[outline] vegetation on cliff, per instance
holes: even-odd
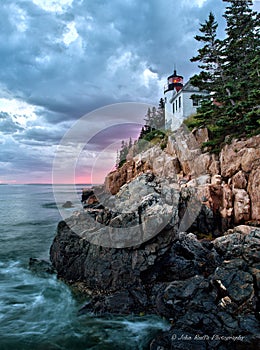
[[[191,62],[199,62],[200,73],[195,75],[191,79],[191,83],[200,89],[209,91],[208,96],[201,96],[201,104],[197,114],[185,123],[190,127],[207,127],[210,131],[211,140],[206,145],[216,152],[220,149],[221,145],[227,136],[234,137],[248,137],[260,133],[260,90],[259,85],[260,69],[259,65],[260,61],[260,35],[259,31],[260,17],[259,13],[255,12],[251,9],[252,4],[251,0],[242,1],[226,0],[222,0],[229,3],[226,9],[224,16],[226,20],[226,36],[223,40],[217,39],[217,29],[218,25],[212,12],[208,18],[200,27],[200,35],[196,35],[194,39],[205,45],[198,50],[197,56],[191,58]]]
[[[162,149],[166,148],[167,143],[168,135],[164,130],[165,121],[164,110],[164,102],[161,97],[158,108],[154,107],[148,108],[144,120],[144,124],[140,132],[138,139],[133,143],[131,138],[127,141],[122,140],[121,145],[121,149],[117,152],[116,169],[120,168],[126,161],[127,156],[130,151],[135,155],[145,150],[154,145],[159,144]]]

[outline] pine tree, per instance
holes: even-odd
[[[120,159],[119,152],[117,149],[116,158],[116,168],[119,168]]]
[[[211,11],[208,18],[200,28],[201,35],[196,35],[195,40],[204,44],[204,46],[198,50],[198,55],[192,58],[191,57],[191,62],[199,62],[198,66],[201,70],[201,72],[191,78],[191,84],[201,90],[208,91],[208,95],[200,95],[201,102],[201,106],[198,110],[197,118],[201,123],[205,125],[210,123],[214,123],[214,119],[216,114],[216,104],[212,103],[212,99],[219,100],[223,77],[222,76],[222,71],[220,55],[221,53],[221,43],[219,39],[217,39],[217,31],[218,25],[212,12]],[[196,98],[198,98],[197,94]]]
[[[128,145],[128,149],[130,150],[131,149],[133,145],[132,138],[130,137]]]
[[[121,148],[119,152],[117,149],[116,167],[119,168],[126,162],[127,154],[128,156],[129,152],[133,147],[133,142],[131,136],[128,142],[123,140],[121,142]],[[144,128],[142,128],[139,138],[141,138],[141,136],[144,132]],[[133,153],[133,150],[132,151]]]
[[[200,74],[195,76],[197,78],[193,78],[192,84],[198,87],[202,90],[212,91],[212,85],[214,82],[214,78],[219,65],[219,41],[216,37],[216,33],[218,25],[212,12],[210,12],[208,20],[206,20],[204,24],[201,24],[200,31],[204,35],[196,35],[194,39],[205,44],[202,48],[198,50],[198,55],[190,59],[191,62],[201,62],[198,66],[201,70]]]
[[[198,55],[190,60],[193,62],[199,62],[200,73],[191,78],[191,83],[201,90],[206,90],[211,93],[203,100],[195,118],[199,126],[207,126],[214,133],[212,134],[213,140],[209,142],[213,148],[222,142],[227,135],[236,136],[244,135],[249,136],[254,133],[260,133],[260,117],[259,113],[260,103],[259,74],[260,66],[259,37],[260,19],[260,15],[250,9],[252,5],[252,0],[222,0],[230,4],[226,8],[224,16],[226,20],[226,38],[221,41],[216,36],[217,26],[214,16],[211,12],[209,17],[199,30],[202,34],[194,38],[205,45],[198,51]]]
[[[164,103],[162,98],[161,100],[158,109],[155,109],[157,108],[153,106],[152,109],[149,107],[146,114],[145,119],[144,118],[145,123],[143,132],[146,133],[147,133],[153,130],[164,129],[165,120],[164,117]],[[162,105],[163,107],[163,108],[161,107]]]
[[[144,122],[145,120],[145,125],[150,126],[151,126],[151,124],[152,112],[150,107],[148,107],[147,112],[145,116]]]
[[[127,142],[126,142],[123,140],[122,139],[121,146],[121,150],[119,152],[119,156],[118,167],[120,167],[126,162],[126,158],[128,153],[128,149],[129,150]]]
[[[165,129],[165,105],[164,100],[162,97],[159,102],[159,105],[157,111],[158,124],[160,129]]]
[[[142,128],[140,132],[139,139],[142,139],[144,137],[145,133],[145,130],[143,125]]]
[[[153,106],[152,108],[151,115],[150,125],[152,129],[158,129],[157,113],[156,107]]]
[[[222,0],[229,3],[226,9],[224,16],[227,24],[226,29],[227,36],[223,43],[223,49],[222,53],[225,64],[223,68],[226,79],[226,87],[230,89],[231,93],[224,101],[226,106],[226,113],[229,118],[226,122],[226,126],[232,127],[233,126],[245,126],[247,132],[258,126],[257,119],[259,116],[260,93],[259,95],[259,67],[260,45],[260,36],[259,32],[260,18],[259,13],[255,12],[251,9],[252,1],[248,0],[239,1],[235,0]],[[229,100],[232,99],[235,103],[230,105]]]
[[[159,109],[163,110],[165,107],[165,103],[163,98],[160,98],[159,105]]]

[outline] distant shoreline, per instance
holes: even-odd
[[[99,186],[103,184],[60,184],[42,183],[30,183],[26,184],[8,183],[0,183],[0,185],[11,186],[35,186],[33,185],[42,186]]]

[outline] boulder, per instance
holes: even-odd
[[[72,208],[73,206],[72,202],[71,201],[67,201],[61,206],[64,208]]]
[[[223,232],[224,231],[229,228],[233,221],[234,210],[233,205],[233,201],[234,195],[229,185],[228,184],[224,184],[222,188],[223,188],[222,207],[220,212],[222,217],[223,228]]]
[[[250,200],[249,196],[245,190],[243,189],[235,189],[233,190],[234,196],[234,223],[237,224],[243,223],[249,221],[250,217],[251,217],[250,208]]]
[[[108,174],[105,179],[105,190],[113,195],[117,193],[121,186],[125,184],[127,182],[128,176],[128,172],[126,162],[120,169],[120,171],[116,170]]]
[[[202,146],[203,143],[209,141],[209,133],[207,128],[201,128],[197,129],[197,128],[193,130],[192,133],[194,136],[199,145]]]
[[[212,156],[212,160],[208,170],[210,175],[216,175],[220,174],[220,163],[218,159],[217,155],[210,155]]]
[[[232,185],[234,188],[241,189],[246,189],[247,187],[247,178],[246,173],[241,170],[240,169],[232,178]]]
[[[158,313],[171,320],[172,325],[171,329],[158,335],[151,343],[150,349],[185,349],[254,349],[258,347],[259,339],[259,323],[256,312],[258,305],[259,286],[255,283],[255,276],[259,276],[259,270],[254,267],[258,259],[252,251],[256,252],[256,245],[259,249],[260,230],[242,226],[225,237],[218,238],[212,242],[217,252],[213,254],[221,260],[215,260],[215,266],[208,275],[198,273],[180,280],[176,279],[172,282],[162,283],[157,287],[156,304]]]
[[[221,175],[224,177],[228,177],[230,178],[240,170],[241,170],[247,173],[253,170],[257,166],[259,166],[260,160],[260,134],[247,140],[233,140],[230,145],[225,145],[221,151],[220,155],[220,159]]]
[[[99,314],[103,315],[112,313],[115,314],[125,315],[134,313],[138,314],[145,313],[148,308],[148,301],[147,294],[144,288],[140,286],[133,286],[127,290],[128,289],[123,289],[114,293],[106,295],[98,296],[93,297],[90,302],[80,309],[78,313],[83,314],[89,312],[94,312],[95,314]]]
[[[249,176],[248,183],[248,193],[250,197],[251,203],[251,219],[254,221],[258,221],[259,224],[260,222],[260,167],[257,168],[252,170],[252,171]]]
[[[212,176],[211,180],[211,184],[214,185],[221,185],[222,181],[222,179],[221,175],[217,174],[216,174]]]
[[[200,344],[198,348],[224,348],[231,349],[234,344],[240,348],[244,346],[254,348],[258,342],[259,327],[256,315],[259,291],[259,259],[260,229],[247,226],[240,226],[227,232],[227,234],[212,241],[204,240],[199,241],[193,233],[176,232],[176,227],[165,228],[152,238],[138,246],[118,249],[94,244],[89,241],[87,233],[75,233],[70,222],[60,222],[57,234],[51,248],[51,260],[58,273],[64,280],[75,285],[79,283],[85,287],[82,289],[91,293],[91,300],[80,312],[92,312],[102,315],[108,313],[118,314],[145,313],[156,313],[168,319],[172,325],[170,330],[159,335],[151,343],[150,349],[156,349],[161,346],[167,348],[173,347],[182,349],[188,340],[188,346]],[[156,199],[149,196],[142,202],[142,216],[156,204]],[[72,219],[76,222],[83,213]],[[154,183],[154,178],[150,176],[150,184]],[[191,189],[185,188],[188,194]],[[243,339],[238,338],[243,335]]]

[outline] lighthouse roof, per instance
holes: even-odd
[[[183,76],[179,75],[177,75],[177,71],[175,70],[174,70],[173,74],[169,76],[168,77],[167,79],[175,77],[178,77],[183,79]]]

